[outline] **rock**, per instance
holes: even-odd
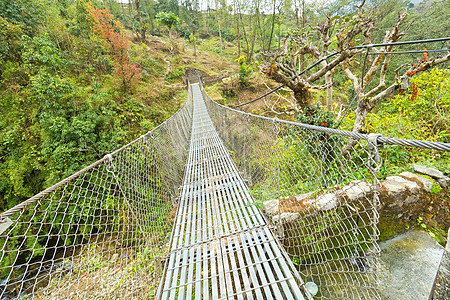
[[[402,172],[399,176],[411,181],[413,181],[421,185],[426,192],[431,192],[433,186],[433,182],[426,178],[421,176],[419,176],[410,172]]]
[[[278,214],[280,205],[280,201],[276,199],[274,200],[270,200],[263,203],[263,208],[265,212],[267,215],[272,216]]]
[[[396,181],[388,180],[384,180],[382,183],[382,184],[386,189],[389,195],[393,196],[399,194],[406,192],[407,188],[408,187],[404,184]]]
[[[418,201],[419,199],[419,195],[410,195],[412,196],[408,196],[404,202],[407,205]]]
[[[351,200],[355,200],[364,196],[371,192],[371,186],[366,182],[356,180],[351,182],[347,185],[342,188],[342,189],[348,197]]]
[[[450,299],[450,241],[450,229],[449,229],[446,248],[445,247],[443,258],[442,256],[441,262],[434,284],[432,291],[432,297],[429,299],[437,300],[441,300]]]
[[[0,235],[4,232],[14,223],[10,218],[6,217],[4,217],[4,218],[0,220]]]
[[[415,172],[419,173],[424,174],[437,179],[440,178],[445,177],[445,176],[441,171],[431,168],[419,165],[413,165],[413,168]]]
[[[441,187],[448,187],[450,184],[450,178],[446,176],[440,171],[433,168],[426,167],[418,165],[413,165],[414,170],[415,172],[427,175],[436,179],[438,183]]]
[[[380,243],[381,252],[380,265],[377,273],[380,283],[381,299],[391,299],[414,300],[418,299],[427,300],[430,294],[439,265],[444,249],[426,233],[422,231],[410,231],[393,239]]]
[[[281,223],[286,223],[294,221],[298,219],[300,214],[298,213],[293,213],[288,212],[277,215],[276,215],[272,218],[272,222],[276,224]]]
[[[310,197],[314,194],[314,192],[310,192],[308,193],[307,193],[295,196],[296,200],[300,202],[300,201]]]
[[[437,180],[440,186],[442,187],[446,187],[450,186],[450,178],[448,177],[443,177],[445,178],[440,178]]]
[[[398,182],[407,186],[410,191],[415,194],[419,192],[420,191],[420,187],[415,181],[411,181],[399,176],[390,176],[386,178],[386,180]]]
[[[270,200],[263,203],[263,208],[267,216],[273,216],[279,214],[280,208],[280,200],[274,199],[275,200]],[[309,192],[311,193],[307,193],[295,196],[295,200],[299,202],[307,198],[312,196],[314,192]]]
[[[320,210],[330,210],[336,207],[337,205],[337,198],[335,194],[330,194],[332,193],[328,194],[325,194],[321,196],[313,203],[314,207],[315,207]]]

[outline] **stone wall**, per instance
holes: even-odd
[[[445,176],[442,172],[431,168],[415,165],[414,172],[404,172],[396,176],[391,176],[382,181],[379,189],[381,205],[379,209],[380,221],[378,225],[381,241],[406,231],[418,225],[427,228],[435,227],[446,231],[450,226],[450,197],[448,191],[450,183],[450,178]],[[341,187],[335,187],[335,192],[331,193],[312,192],[283,199],[276,199],[263,203],[263,209],[266,215],[277,228],[280,234],[283,235],[283,227],[295,228],[295,223],[304,214],[305,210],[312,209],[316,211],[328,211],[339,205],[346,205],[354,203],[361,203],[362,198],[371,199],[373,194],[371,183],[360,181],[353,181]]]
[[[396,176],[392,176],[381,182],[380,197],[381,206],[379,211],[380,215],[379,227],[380,231],[380,240],[384,240],[419,225],[429,229],[434,227],[446,232],[450,226],[450,197],[448,193],[448,189],[450,184],[450,179],[437,170],[415,165],[414,168],[415,173],[408,172],[404,172]]]

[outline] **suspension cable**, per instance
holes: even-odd
[[[420,53],[429,52],[427,53],[434,52],[443,52],[450,51],[450,48],[447,48],[443,49],[438,49],[426,50],[428,49],[420,50],[402,51],[384,52],[372,52],[368,53],[371,55],[375,55],[392,54],[409,54]]]

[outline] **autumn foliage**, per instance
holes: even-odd
[[[424,49],[424,52],[422,56],[422,61],[419,63],[414,63],[412,70],[407,71],[407,75],[410,77],[412,77],[419,72],[421,72],[425,70],[425,68],[423,64],[424,63],[428,61],[428,56],[427,49]]]
[[[91,23],[91,28],[95,35],[99,37],[104,44],[109,49],[114,62],[114,72],[117,77],[121,79],[122,85],[124,92],[136,85],[138,80],[141,69],[129,60],[128,51],[130,45],[129,41],[125,38],[121,29],[121,24],[114,16],[109,13],[108,9],[96,9],[90,1],[87,5],[87,17]]]

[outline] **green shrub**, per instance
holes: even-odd
[[[183,66],[179,66],[179,67],[167,73],[165,77],[166,81],[170,83],[173,83],[182,77],[185,73],[185,67]]]
[[[236,62],[238,62],[240,66],[239,69],[239,82],[240,86],[245,87],[249,85],[249,76],[252,71],[252,66],[247,64],[245,61],[245,57],[244,56],[240,56],[237,60],[236,58]]]

